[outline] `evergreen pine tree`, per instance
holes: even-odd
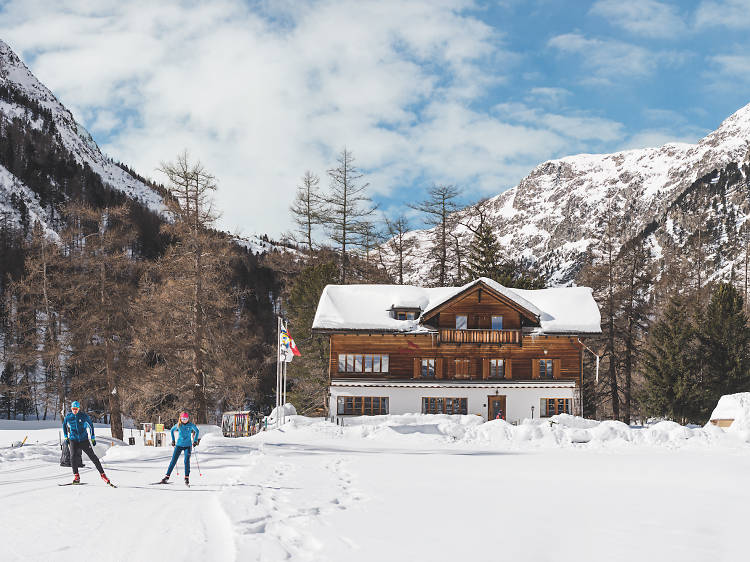
[[[329,337],[322,335],[313,335],[311,330],[320,297],[326,285],[336,283],[338,279],[337,265],[333,262],[326,262],[306,267],[299,275],[292,286],[288,297],[289,328],[297,343],[305,342],[303,355],[294,359],[287,368],[292,385],[290,392],[291,399],[300,412],[325,413],[328,395]]]
[[[486,277],[497,280],[501,277],[501,248],[497,238],[491,225],[484,219],[474,231],[474,235],[467,259],[467,270],[471,278]]]
[[[743,308],[743,299],[738,290],[731,284],[722,283],[715,290],[700,323],[697,335],[699,342],[698,352],[701,362],[702,377],[696,383],[695,410],[694,414],[699,421],[705,421],[721,395],[750,391],[750,356],[747,348],[750,343],[750,331]]]
[[[642,398],[647,414],[683,421],[688,410],[684,402],[687,397],[680,390],[682,386],[681,381],[692,373],[695,367],[692,350],[694,346],[695,331],[689,318],[684,301],[678,294],[671,298],[663,315],[651,328],[649,336],[648,345],[643,362],[645,383]]]

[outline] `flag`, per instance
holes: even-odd
[[[301,356],[301,353],[297,347],[293,339],[290,338],[290,348],[294,356]]]
[[[290,336],[286,327],[282,323],[279,339],[279,360],[285,362],[291,362],[294,356],[301,356],[301,354],[296,346],[293,339]]]

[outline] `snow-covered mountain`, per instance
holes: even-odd
[[[750,152],[750,104],[739,110],[723,122],[719,128],[695,144],[672,143],[656,148],[637,149],[602,155],[582,154],[545,162],[539,165],[515,187],[489,200],[490,218],[507,257],[535,263],[550,273],[550,284],[568,284],[574,281],[588,253],[600,238],[604,224],[611,218],[620,225],[621,243],[649,231],[651,244],[658,259],[663,244],[670,238],[677,244],[684,244],[689,236],[687,224],[675,228],[674,220],[689,222],[691,216],[704,213],[704,220],[718,222],[725,213],[733,215],[734,233],[724,228],[722,236],[732,238],[750,212],[747,197],[747,165]],[[686,201],[686,193],[707,183],[716,185],[722,173],[724,195],[718,194],[719,203],[709,198],[703,200],[704,208],[681,209],[676,203]],[[417,231],[413,234],[423,250],[430,245],[430,231]],[[418,281],[426,275],[425,265],[417,265],[411,281]],[[464,231],[466,245],[470,240],[469,231]],[[722,208],[721,200],[726,200],[728,207]]]
[[[91,173],[98,177],[105,189],[113,189],[157,212],[162,210],[162,197],[148,185],[103,155],[91,136],[49,90],[29,70],[9,46],[0,40],[0,132],[7,142],[6,150],[0,157],[0,212],[19,221],[32,222],[38,218],[46,227],[54,216],[50,202],[66,200],[65,184],[70,175],[70,167],[74,163],[81,167],[89,178]],[[19,169],[32,167],[24,161],[31,158],[28,153],[19,155],[15,149],[21,141],[42,145],[47,154],[54,154],[54,165],[45,170],[50,158],[37,167],[42,178],[35,176],[33,186],[19,176]],[[9,139],[9,135],[15,135],[16,139]]]

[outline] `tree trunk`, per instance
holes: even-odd
[[[448,217],[445,199],[442,200],[442,214],[441,237],[440,262],[440,267],[439,280],[440,286],[445,286],[447,254],[447,223]]]
[[[199,215],[198,186],[196,186],[196,199],[194,207],[195,217],[194,234],[194,248],[195,254],[194,258],[195,276],[193,303],[194,336],[193,347],[194,398],[198,423],[207,424],[207,407],[202,347],[204,334],[204,320],[202,312],[202,280],[202,246],[199,238],[200,234]]]
[[[109,404],[111,432],[112,437],[123,441],[123,432],[121,412],[119,392],[117,385],[116,377],[112,365],[112,355],[109,337],[105,341],[105,365],[107,385],[109,392]]]
[[[110,415],[111,434],[113,438],[123,440],[123,433],[119,392],[117,387],[116,376],[112,364],[112,352],[110,343],[111,335],[109,314],[107,314],[102,329],[102,336],[104,337],[105,349],[105,379],[107,384]],[[105,277],[106,273],[104,261],[100,265],[100,298],[102,310],[106,310],[105,285]]]
[[[620,416],[619,407],[619,395],[616,374],[615,340],[614,333],[614,276],[612,258],[613,249],[612,248],[612,241],[610,236],[608,252],[609,256],[608,272],[609,280],[609,285],[608,290],[609,294],[608,311],[608,344],[610,355],[609,367],[610,391],[612,404],[613,416],[614,420],[619,420]]]

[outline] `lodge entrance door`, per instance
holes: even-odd
[[[501,419],[506,420],[506,397],[504,394],[499,396],[488,396],[488,420]]]

